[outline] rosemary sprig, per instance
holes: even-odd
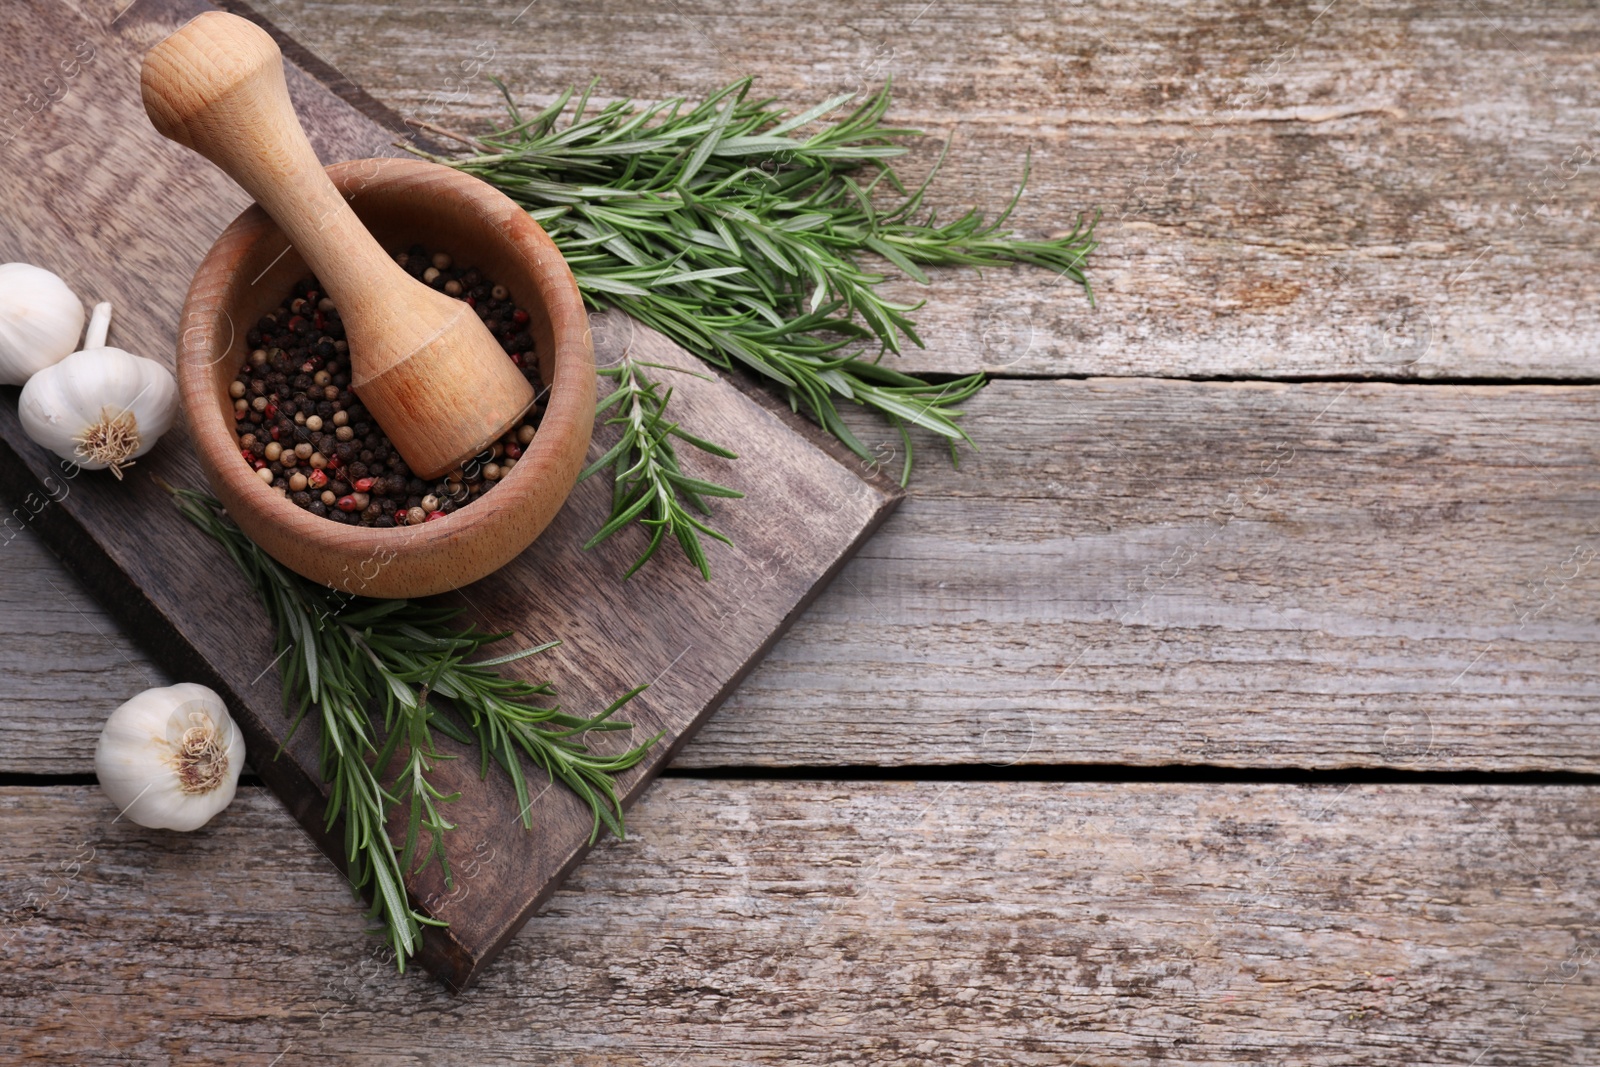
[[[607,467],[614,467],[614,490],[611,517],[584,547],[591,549],[637,518],[650,532],[649,543],[623,577],[628,578],[652,557],[668,533],[673,535],[707,581],[710,577],[710,567],[699,539],[701,533],[731,545],[728,538],[691,514],[685,503],[707,518],[712,512],[704,497],[743,498],[742,492],[684,474],[679,467],[673,441],[674,437],[703,451],[729,460],[738,458],[731,450],[686,432],[677,423],[667,421],[665,412],[673,390],[660,391],[658,385],[645,376],[644,366],[676,372],[677,368],[639,361],[626,354],[616,366],[601,368],[599,373],[618,382],[616,390],[598,403],[598,412],[616,411],[606,424],[620,427],[620,437],[609,451],[580,474],[580,481]]]
[[[474,663],[467,658],[508,635],[457,627],[455,610],[400,600],[377,600],[340,593],[290,573],[223,516],[219,502],[203,493],[168,488],[184,516],[222,545],[266,608],[275,630],[274,655],[282,676],[284,705],[297,728],[314,709],[321,740],[321,774],[330,788],[326,824],[331,829],[343,817],[344,854],[352,889],[371,891],[369,918],[379,922],[401,968],[419,948],[423,925],[447,925],[412,907],[404,885],[405,875],[438,861],[449,887],[454,883],[443,849],[444,835],[454,828],[439,807],[457,798],[437,791],[427,776],[443,755],[434,747],[433,730],[481,748],[485,776],[493,759],[510,777],[518,795],[523,826],[532,827],[531,802],[521,756],[580,795],[593,811],[592,840],[603,826],[623,837],[624,825],[613,776],[636,765],[661,735],[616,755],[593,754],[582,741],[586,733],[632,729],[611,716],[646,687],[637,686],[594,717],[573,716],[545,703],[555,692],[550,683],[534,684],[497,675],[492,668],[554,648],[557,641]],[[387,816],[398,807],[405,811],[406,831],[398,853],[387,831]],[[433,706],[432,696],[447,698],[466,727]]]
[[[922,346],[911,316],[921,305],[891,302],[876,291],[886,276],[862,265],[869,253],[926,284],[923,266],[1029,264],[1053,270],[1088,289],[1083,263],[1097,243],[1083,218],[1068,234],[1044,240],[1021,239],[1004,226],[1027,184],[1027,167],[1012,201],[991,221],[975,208],[944,224],[922,206],[937,167],[919,187],[908,192],[888,161],[908,151],[899,141],[922,134],[883,124],[891,97],[888,83],[842,118],[823,122],[854,98],[840,95],[792,117],[768,100],[750,99],[748,77],[691,106],[680,98],[643,106],[626,99],[589,111],[589,90],[566,89],[549,107],[525,119],[502,83],[510,124],[477,139],[451,134],[473,150],[456,158],[407,149],[488,180],[530,211],[561,248],[591,307],[613,306],[654,327],[715,366],[749,368],[783,388],[793,406],[807,412],[866,461],[872,456],[839,416],[840,399],[875,409],[899,429],[906,448],[902,482],[911,475],[911,425],[957,443],[969,440],[959,426],[959,404],[983,386],[981,373],[938,385],[882,366],[881,357],[909,342]],[[884,187],[901,196],[892,207],[877,204]]]

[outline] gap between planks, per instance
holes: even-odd
[[[660,778],[712,781],[833,782],[1005,782],[1074,784],[1107,783],[1174,785],[1203,784],[1339,786],[1401,784],[1439,786],[1561,786],[1585,788],[1600,787],[1600,774],[1556,771],[1434,771],[1393,768],[1345,768],[1330,770],[1291,768],[1239,768],[1203,765],[1170,765],[1150,767],[1123,765],[1025,765],[1004,767],[958,764],[882,766],[842,765],[798,766],[671,766],[657,773]],[[0,773],[0,787],[42,788],[98,785],[95,774],[35,774],[25,773]],[[248,770],[240,777],[239,788],[259,788],[263,782]]]

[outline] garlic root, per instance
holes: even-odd
[[[75,447],[74,452],[78,459],[90,461],[81,465],[110,469],[118,480],[122,480],[124,468],[132,465],[131,457],[139,453],[142,442],[136,418],[127,410],[114,415],[103,408],[101,418],[74,436]]]

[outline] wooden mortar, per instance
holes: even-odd
[[[497,570],[533,542],[560,509],[584,464],[594,422],[596,380],[586,312],[571,272],[549,237],[524,211],[487,184],[447,167],[410,159],[367,159],[333,165],[326,173],[379,242],[397,252],[415,243],[443,252],[507,288],[517,306],[527,309],[542,379],[548,387],[540,429],[511,471],[478,499],[445,517],[414,526],[381,529],[344,525],[309,513],[263,482],[239,452],[229,386],[248,355],[247,331],[267,312],[277,307],[308,265],[259,205],[246,210],[220,235],[193,278],[183,309],[177,363],[180,398],[205,474],[234,521],[273,557],[308,578],[357,595],[386,598],[423,596],[457,588]]]

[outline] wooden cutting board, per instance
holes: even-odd
[[[608,514],[609,485],[602,476],[581,485],[541,540],[501,572],[452,595],[469,621],[523,643],[561,639],[560,649],[507,669],[556,683],[564,707],[593,711],[638,682],[653,685],[626,709],[636,739],[662,729],[666,737],[622,784],[629,804],[897,503],[899,494],[804,422],[744,383],[661,372],[675,388],[673,410],[685,426],[735,448],[743,457],[734,464],[685,451],[685,467],[747,494],[720,507],[716,521],[735,546],[709,545],[714,580],[705,583],[679,552],[667,549],[626,584],[621,577],[643,541],[635,529],[588,553],[580,547]],[[0,12],[0,55],[7,65],[0,142],[0,261],[29,261],[59,272],[86,302],[109,299],[116,307],[111,343],[171,364],[179,309],[191,275],[212,240],[248,202],[243,192],[201,158],[158,137],[142,113],[137,81],[141,53],[206,6],[186,0],[80,2],[6,6]],[[251,765],[337,865],[340,834],[326,832],[315,732],[305,729],[274,759],[287,730],[267,631],[248,588],[218,547],[182,520],[152,475],[177,486],[204,487],[186,432],[177,428],[119,484],[102,472],[69,473],[19,429],[14,388],[0,402],[0,486],[10,509],[0,546],[29,525],[174,678],[208,684],[222,694],[247,735]],[[450,926],[427,935],[420,962],[454,989],[463,989],[535,912],[588,849],[589,811],[563,787],[535,788],[533,832],[523,831],[513,793],[499,772],[480,781],[476,753],[457,749],[463,757],[440,765],[440,788],[459,791],[449,849],[458,884],[447,892],[434,866],[408,883],[414,899]],[[358,110],[304,69],[289,70],[290,94],[323,162],[393,153],[394,119]],[[595,319],[597,361],[604,366],[628,347],[645,359],[706,373],[699,361],[633,321],[612,313]],[[95,691],[87,678],[85,698],[110,709],[132,694]],[[600,742],[626,746],[626,733]]]

